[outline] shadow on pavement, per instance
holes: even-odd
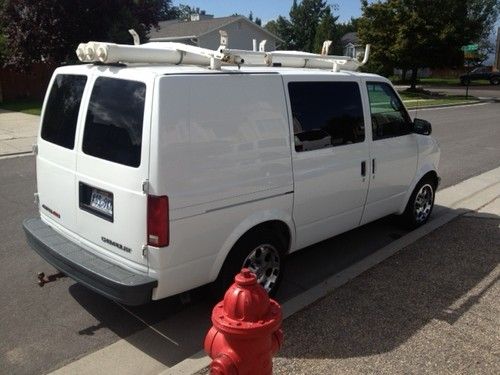
[[[326,356],[338,357],[369,354],[389,350],[410,336],[430,319],[441,316],[447,307],[489,273],[499,259],[497,254],[490,254],[489,262],[474,263],[479,254],[455,246],[453,237],[447,239],[453,245],[445,246],[434,243],[439,249],[430,248],[424,251],[405,253],[403,262],[397,257],[392,257],[376,267],[383,270],[385,277],[371,281],[371,276],[364,277],[370,281],[351,283],[335,292],[339,300],[331,309],[314,318],[315,322],[323,321],[332,336],[332,342],[317,353],[314,344],[307,356]],[[70,286],[70,293],[79,304],[101,323],[79,331],[83,335],[91,335],[96,330],[106,327],[151,357],[169,367],[202,349],[204,336],[211,324],[210,315],[213,304],[202,288],[189,292],[189,303],[182,303],[179,295],[138,307],[122,307],[77,284]],[[348,232],[305,249],[290,256],[287,263],[285,277],[277,299],[282,303],[368,256],[407,233],[397,223],[397,218],[388,217]],[[311,322],[294,319],[296,329],[309,326]],[[437,217],[450,210],[436,206]],[[311,342],[315,344],[315,338],[306,336]],[[292,356],[294,349],[287,344]]]

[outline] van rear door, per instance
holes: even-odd
[[[45,101],[40,132],[37,143],[38,147],[38,154],[36,159],[37,169],[37,187],[40,205],[40,213],[42,217],[50,220],[73,232],[76,228],[76,194],[75,183],[76,165],[77,125],[85,113],[80,108],[85,87],[88,80],[87,75],[59,73],[56,71],[51,81]]]
[[[84,125],[81,129],[79,151],[77,157],[77,194],[78,198],[77,221],[77,233],[98,247],[108,250],[108,256],[116,256],[130,261],[129,266],[141,269],[147,265],[147,260],[143,255],[143,247],[147,242],[147,196],[143,191],[143,183],[147,182],[149,174],[149,148],[152,92],[153,78],[149,82],[103,76],[95,78],[86,110]]]

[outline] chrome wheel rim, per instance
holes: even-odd
[[[433,189],[430,184],[424,184],[420,189],[415,197],[414,208],[415,219],[417,223],[422,223],[427,219],[430,214],[432,208],[434,195]]]
[[[247,268],[255,274],[259,283],[263,286],[268,293],[272,290],[278,279],[280,271],[280,256],[278,250],[273,246],[269,244],[262,244],[252,250],[243,262],[243,268]]]

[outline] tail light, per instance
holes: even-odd
[[[148,245],[158,247],[169,246],[169,205],[167,196],[154,196],[148,195],[147,220],[147,227]]]

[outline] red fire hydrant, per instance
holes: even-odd
[[[235,282],[226,292],[223,300],[214,307],[212,314],[213,327],[208,331],[203,347],[212,360],[210,367],[212,375],[272,375],[272,356],[277,353],[283,342],[283,333],[281,329],[282,315],[281,308],[277,302],[269,298],[264,288],[257,283],[256,277],[249,269],[242,269],[240,273],[235,276]]]

